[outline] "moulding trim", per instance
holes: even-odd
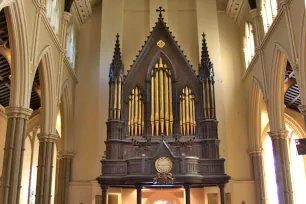
[[[68,57],[67,57],[65,53],[64,58],[64,63],[66,68],[67,66],[68,71],[74,82],[74,83],[78,83],[78,79],[72,66],[70,62],[69,61]]]

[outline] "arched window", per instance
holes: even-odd
[[[296,204],[301,204],[305,202],[303,195],[304,191],[302,190],[306,188],[305,166],[304,161],[304,157],[297,154],[297,149],[295,143],[295,139],[299,138],[296,132],[290,127],[286,124],[286,128],[288,132],[288,140],[289,154],[291,174],[292,185],[293,189],[294,199]],[[275,171],[275,163],[273,154],[272,141],[268,135],[263,144],[264,152],[263,154],[264,158],[264,165],[265,179],[267,199],[266,202],[268,204],[273,204],[278,203],[277,190],[276,178]]]
[[[262,14],[264,26],[264,31],[267,32],[271,25],[274,19],[277,14],[277,0],[262,0]]]
[[[75,28],[74,24],[70,24],[68,27],[67,32],[68,32],[66,46],[67,52],[67,56],[73,68],[75,67],[75,63],[76,49],[76,43]]]
[[[246,22],[245,27],[244,47],[244,51],[245,57],[246,68],[248,67],[253,58],[255,54],[255,44],[254,37],[253,28],[251,23]]]
[[[58,34],[59,30],[59,20],[60,14],[60,1],[58,0],[48,0],[47,3],[47,16],[52,27],[56,34]]]

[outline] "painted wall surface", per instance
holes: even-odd
[[[79,36],[81,40],[78,43],[78,51],[77,66],[79,82],[76,87],[75,106],[75,148],[76,154],[73,161],[72,174],[72,180],[77,181],[81,180],[90,181],[95,179],[100,173],[100,158],[99,150],[102,144],[98,142],[98,131],[99,125],[104,125],[105,121],[99,121],[97,106],[98,108],[99,85],[100,41],[101,11],[101,7],[97,7],[94,11],[93,15],[81,28]],[[107,87],[107,82],[105,82],[105,90]]]
[[[244,90],[243,82],[240,79],[241,75],[240,68],[242,64],[241,57],[242,59],[242,52],[240,48],[240,39],[235,26],[226,15],[226,14],[220,11],[218,16],[219,20],[220,39],[222,62],[224,97],[226,129],[227,135],[226,141],[221,140],[221,143],[225,143],[227,148],[227,155],[226,159],[227,167],[227,172],[233,180],[247,180],[251,178],[251,162],[248,153],[248,147],[247,126],[248,128],[247,119],[248,104],[245,102],[247,97],[247,90]],[[245,167],[240,168],[242,164]],[[240,108],[233,108],[238,107]]]

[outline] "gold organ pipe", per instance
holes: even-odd
[[[121,118],[121,101],[122,87],[122,80],[120,76],[119,78],[119,83],[118,87],[119,91],[118,92],[118,120],[122,119]]]
[[[141,133],[141,128],[142,114],[142,103],[141,105],[142,101],[142,98],[139,90],[139,98],[138,102],[139,100],[138,104],[139,108],[138,109],[138,134],[140,137]]]
[[[155,134],[157,137],[159,134],[159,85],[158,81],[159,75],[157,70],[155,73],[155,102],[154,100],[155,106],[155,131],[156,129]],[[158,69],[158,64],[156,65],[157,67]]]
[[[210,90],[211,94],[210,95],[211,99],[210,97],[211,101],[211,118],[215,118],[215,109],[214,98],[214,94],[213,85],[211,81],[210,86]]]
[[[166,136],[169,136],[170,117],[169,114],[169,92],[168,85],[169,87],[168,78],[166,71],[164,73],[164,82],[165,98],[165,120],[166,132]],[[166,68],[167,68],[165,64],[164,66]]]
[[[206,106],[206,100],[205,89],[205,85],[203,81],[202,85],[202,89],[203,101],[203,107],[204,119],[207,119]]]
[[[153,137],[154,133],[154,123],[155,125],[154,117],[155,113],[154,109],[155,105],[155,77],[153,75],[153,71],[152,69],[151,85],[151,119],[150,117],[151,123],[151,134]]]
[[[195,136],[196,132],[196,124],[195,109],[195,99],[193,94],[192,107],[193,105],[193,113],[192,111],[193,115],[193,133]]]
[[[192,94],[190,88],[189,91],[189,111],[190,125],[190,135],[193,135],[193,115],[192,100]]]
[[[129,97],[129,118],[128,122],[129,134],[131,137],[131,117],[132,109],[131,111],[132,103],[132,99],[130,94]]]
[[[134,105],[135,101],[134,100],[135,96],[134,89],[132,91],[132,98],[131,103],[132,101],[131,107],[132,105],[131,116],[131,136],[134,136]]]
[[[114,101],[114,111],[113,116],[114,118],[112,119],[116,120],[117,118],[117,95],[118,91],[117,76],[115,79],[115,86]]]
[[[183,102],[182,96],[181,94],[180,99],[180,131],[182,135],[183,133],[183,121],[182,123],[183,119],[182,120],[183,117],[183,107],[182,109],[183,105],[183,104],[182,100]]]
[[[139,99],[138,101],[139,97],[139,94],[138,89],[136,86],[135,93],[135,99],[134,97],[135,101],[135,108],[134,123],[134,133],[136,137],[137,135],[137,130],[138,126],[137,128],[138,118],[138,107],[139,109],[138,105]]]
[[[183,101],[182,99],[183,107],[183,112],[182,110],[183,114],[183,135],[186,135],[186,114],[185,110],[186,112],[185,108],[186,110],[185,105],[185,91],[183,88]]]
[[[189,105],[190,101],[189,88],[186,87],[185,89],[186,93],[186,101],[185,99],[186,103],[186,131],[187,129],[186,134],[189,135],[190,135],[190,107]]]
[[[164,133],[164,89],[163,82],[164,84],[163,73],[163,67],[162,60],[160,57],[160,63],[159,68],[160,66],[159,73],[159,80],[160,96],[160,119],[161,133]]]
[[[173,116],[172,101],[172,83],[171,76],[169,73],[168,83],[169,81],[169,104],[170,120],[170,135],[172,135],[173,131]]]
[[[210,100],[209,85],[208,80],[206,80],[206,95],[207,109],[207,114],[209,115],[207,115],[209,119],[211,118],[210,109],[211,105],[210,107]]]
[[[144,135],[144,102],[142,101],[141,105],[142,103],[142,110],[141,108],[142,112],[141,110],[142,114],[142,119],[141,124],[141,128],[142,132],[141,130],[141,135]]]

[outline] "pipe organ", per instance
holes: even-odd
[[[186,87],[182,90],[182,92],[180,96],[180,129],[181,135],[195,135],[196,131],[196,126],[195,109],[194,96],[190,88]]]
[[[128,122],[129,136],[142,136],[144,132],[144,100],[139,88],[137,87],[133,89],[132,89],[131,93],[129,96],[129,117]]]
[[[130,70],[124,76],[124,67],[122,62],[118,34],[116,41],[113,59],[110,66],[109,79],[109,115],[107,123],[107,130],[105,159],[101,159],[102,167],[102,173],[97,179],[101,186],[135,187],[159,184],[167,185],[169,179],[173,186],[181,187],[185,185],[191,187],[224,185],[230,178],[224,171],[224,159],[220,159],[219,154],[218,123],[216,119],[214,80],[213,66],[208,55],[208,50],[204,33],[202,44],[201,61],[199,67],[199,75],[196,75],[193,68],[188,61],[166,25],[160,12],[156,25],[131,66]],[[171,161],[171,169],[164,174],[157,174],[156,162],[161,158]],[[160,7],[159,12],[165,11]]]
[[[163,134],[167,136],[172,135],[173,131],[173,123],[172,100],[172,87],[171,72],[167,65],[168,64],[164,64],[162,58],[160,57],[158,62],[157,62],[152,70],[151,75],[151,115],[150,119],[151,123],[151,136],[157,136]]]

